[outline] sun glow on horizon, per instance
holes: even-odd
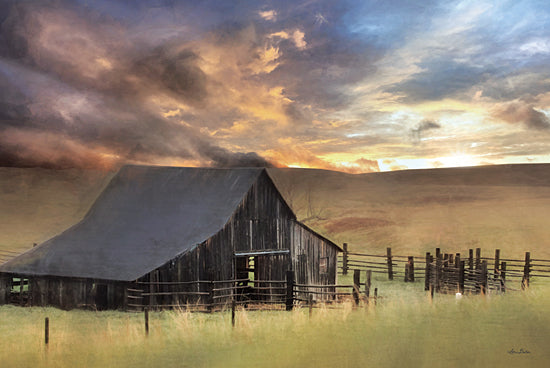
[[[462,167],[475,166],[480,165],[478,161],[474,156],[470,155],[460,152],[456,152],[450,156],[442,157],[437,158],[434,162],[434,167]],[[441,165],[438,164],[441,163]]]

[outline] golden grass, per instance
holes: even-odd
[[[50,308],[22,308],[7,306],[0,307],[0,359],[3,367],[234,367],[248,366],[275,367],[344,367],[348,366],[469,367],[503,366],[508,367],[546,367],[550,362],[550,315],[546,312],[550,298],[550,285],[540,284],[526,292],[485,296],[466,296],[458,301],[452,296],[437,296],[431,304],[419,284],[410,286],[394,282],[376,281],[383,297],[375,306],[354,308],[350,301],[340,305],[315,308],[310,318],[307,308],[291,311],[237,311],[236,326],[232,329],[230,313],[192,313],[181,310],[150,313],[150,334],[146,337],[143,326],[143,315],[117,312],[62,311]],[[50,319],[50,344],[45,348],[43,340],[44,319],[47,315]],[[529,350],[530,354],[509,354],[511,350]]]

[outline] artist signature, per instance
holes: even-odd
[[[516,350],[512,348],[512,349],[508,351],[508,354],[514,355],[515,354],[530,354],[531,352],[526,349],[520,348],[522,349]]]

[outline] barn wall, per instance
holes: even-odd
[[[284,201],[268,175],[263,173],[245,196],[228,222],[220,231],[198,246],[138,280],[146,282],[145,292],[159,293],[199,291],[208,292],[213,286],[207,283],[187,285],[171,285],[165,284],[172,282],[226,280],[235,279],[235,252],[250,252],[272,250],[289,250],[289,254],[263,255],[256,257],[256,280],[286,280],[286,270],[295,270],[297,283],[322,285],[336,284],[337,256],[338,249],[330,242],[296,221],[295,215]],[[182,305],[188,303],[209,302],[205,296],[200,297],[184,295],[159,295],[142,299],[145,305]]]
[[[10,292],[13,278],[23,278],[28,279],[28,291],[24,292],[28,298],[24,305],[37,306],[52,306],[66,310],[82,308],[96,309],[96,294],[98,285],[105,285],[106,294],[104,309],[122,309],[126,301],[125,294],[128,283],[120,282],[73,278],[42,276],[2,274],[0,277],[0,305],[10,303]]]
[[[231,280],[235,278],[234,252],[250,252],[266,250],[290,250],[292,235],[292,230],[295,216],[285,202],[267,174],[263,173],[253,185],[236,209],[232,216],[224,227],[210,238],[192,250],[178,257],[140,279],[148,283],[158,278],[161,283],[157,285],[147,285],[156,292],[187,291],[208,291],[210,285],[206,284],[187,286],[162,285],[162,282],[180,282],[202,280]],[[289,255],[277,255],[258,257],[262,270],[258,275],[258,279],[275,280],[285,280],[285,271],[291,267]],[[181,296],[157,296],[153,298],[144,299],[145,304],[156,305],[185,304],[189,302],[196,302],[197,298]]]
[[[311,231],[306,227],[296,221],[293,225],[292,238],[293,247],[291,252],[293,268],[295,272],[295,279],[297,284],[324,285],[332,285],[336,284],[337,263],[337,255],[338,249],[329,241]]]
[[[0,305],[3,305],[8,303],[9,301],[9,297],[12,284],[12,278],[7,276],[7,275],[0,274]]]

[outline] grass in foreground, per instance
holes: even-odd
[[[480,367],[489,365],[511,367],[547,367],[550,363],[550,316],[547,312],[550,300],[550,287],[542,285],[526,292],[484,297],[466,296],[458,301],[452,296],[437,296],[431,304],[425,294],[400,283],[381,282],[382,298],[375,307],[353,309],[351,303],[341,305],[336,309],[323,308],[315,309],[310,319],[306,308],[290,312],[274,311],[238,312],[236,328],[231,328],[230,312],[208,314],[179,311],[150,313],[150,336],[144,336],[143,315],[117,312],[62,311],[51,308],[21,308],[9,306],[0,307],[0,360],[2,367],[228,367],[250,366],[275,367],[349,367],[360,366],[401,367]],[[50,319],[50,345],[45,347],[43,337],[44,319],[47,315]],[[530,351],[522,354],[509,353],[515,351]]]

